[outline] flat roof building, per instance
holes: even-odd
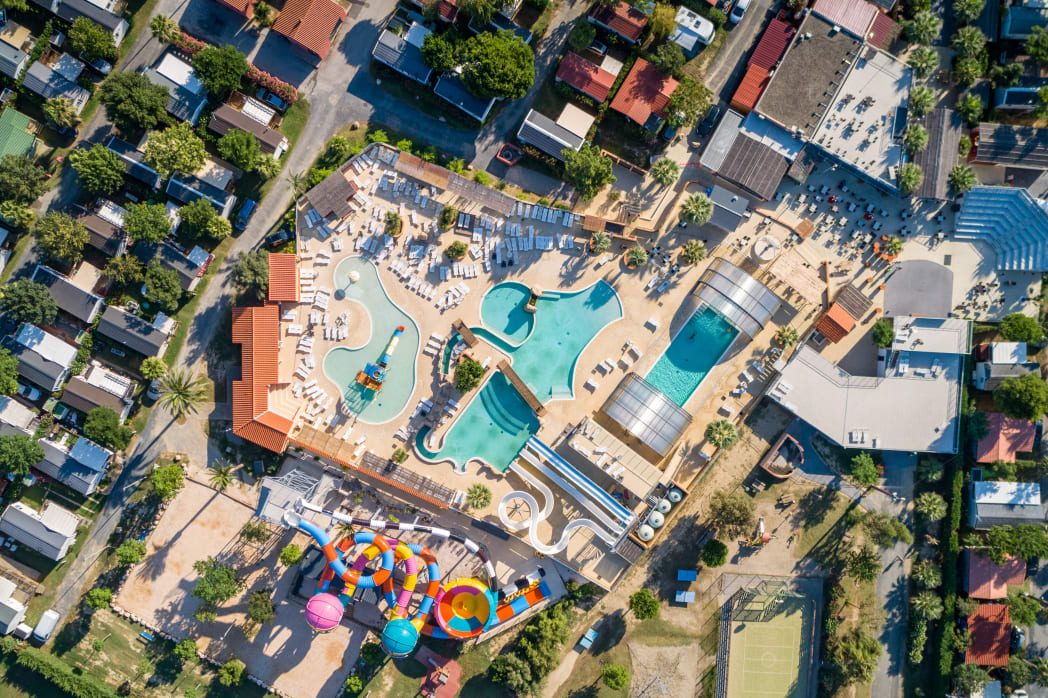
[[[973,481],[971,485],[969,508],[969,525],[978,530],[986,530],[995,526],[1012,526],[1031,523],[1040,524],[1045,523],[1045,511],[1039,483],[999,481]]]
[[[984,122],[979,125],[978,142],[972,159],[976,163],[1035,170],[1048,170],[1048,128],[1041,128]]]
[[[9,505],[0,516],[0,532],[51,560],[57,561],[62,559],[75,540],[79,519],[74,513],[63,508],[52,501],[46,501],[39,511],[22,502],[15,502]]]
[[[472,95],[459,75],[446,75],[439,78],[434,88],[435,94],[478,121],[483,123],[495,102],[494,98],[486,99]]]
[[[564,159],[562,151],[567,150],[578,151],[586,141],[586,136],[595,119],[580,108],[568,102],[564,106],[559,117],[555,121],[531,108],[517,132],[517,138],[522,142],[531,145],[560,160]]]
[[[372,57],[397,72],[417,82],[424,84],[428,82],[433,72],[431,68],[425,64],[421,50],[425,38],[432,33],[429,29],[413,21],[404,36],[400,36],[386,29],[382,31],[372,51]]]

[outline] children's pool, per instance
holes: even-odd
[[[483,326],[472,331],[510,356],[513,368],[541,402],[573,397],[573,373],[578,358],[587,345],[608,325],[623,317],[623,308],[616,292],[609,284],[602,280],[585,289],[569,293],[544,291],[538,301],[535,314],[523,309],[532,293],[527,286],[514,282],[506,282],[493,287],[482,300],[480,313]]]
[[[645,377],[648,382],[681,406],[685,404],[712,368],[720,359],[738,335],[738,330],[713,309],[706,307],[696,311],[679,331],[665,351]]]
[[[366,343],[359,347],[338,346],[330,350],[323,359],[323,369],[326,376],[343,390],[344,405],[364,422],[378,424],[391,421],[406,407],[415,386],[415,366],[420,344],[420,333],[416,324],[410,316],[394,304],[384,289],[374,264],[361,256],[351,256],[341,261],[335,269],[334,278],[337,290],[343,291],[346,298],[354,300],[366,309],[370,317],[371,335]],[[356,383],[356,375],[368,362],[377,363],[397,326],[404,326],[404,331],[389,364],[387,375],[380,392],[371,391]],[[351,281],[351,272],[356,272],[357,280]]]

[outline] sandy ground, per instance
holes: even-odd
[[[628,646],[632,666],[630,690],[630,696],[660,695],[665,696],[684,696],[693,695],[699,678],[698,665],[694,660],[694,648],[689,646],[668,647],[660,646],[651,646],[630,642]]]
[[[288,598],[294,575],[276,561],[281,546],[291,540],[274,538],[261,547],[238,540],[239,528],[252,517],[253,508],[197,482],[189,481],[166,512],[148,541],[148,557],[134,569],[116,600],[118,606],[175,636],[193,638],[205,652],[223,662],[235,655],[246,663],[248,672],[278,689],[297,698],[333,698],[341,694],[344,678],[355,661],[367,631],[346,621],[329,634],[315,634],[303,621],[304,604]],[[197,578],[192,563],[210,556],[236,567],[245,584],[243,593],[220,606],[216,622],[203,624],[192,618],[201,603],[190,595]],[[247,597],[258,589],[272,590],[278,616],[249,641],[242,631],[246,618]],[[298,536],[300,546],[306,543],[305,536]]]

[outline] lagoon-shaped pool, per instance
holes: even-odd
[[[366,343],[359,347],[339,346],[332,349],[325,355],[322,363],[324,374],[340,388],[345,406],[363,422],[377,424],[392,421],[407,405],[415,387],[415,367],[420,344],[420,332],[414,320],[391,300],[384,288],[374,264],[361,256],[351,256],[341,261],[334,271],[335,289],[344,292],[346,298],[357,302],[349,312],[360,312],[361,305],[366,310],[370,319],[371,334]],[[404,326],[404,331],[391,359],[382,389],[378,392],[371,391],[356,383],[356,375],[368,362],[377,363],[397,326]],[[359,280],[351,281],[351,272],[356,272]]]

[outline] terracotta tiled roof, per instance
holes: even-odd
[[[613,7],[597,3],[591,11],[590,16],[594,21],[610,29],[616,33],[633,42],[638,41],[648,21],[648,17],[644,13],[624,1]]]
[[[749,59],[749,66],[757,65],[769,71],[775,67],[784,54],[796,30],[794,26],[779,19],[773,19],[768,25]]]
[[[652,114],[665,118],[664,110],[669,105],[669,98],[678,86],[677,80],[662,74],[650,63],[642,58],[638,58],[610,104],[611,108],[642,126],[647,123]]]
[[[614,75],[591,62],[572,52],[568,52],[563,58],[557,73],[557,78],[588,95],[599,102],[605,101],[616,79]]]
[[[976,444],[975,452],[977,463],[991,463],[998,460],[1014,463],[1017,452],[1031,452],[1034,447],[1036,430],[1034,424],[1028,421],[1008,417],[998,412],[989,412],[987,416],[988,423],[987,435]]]
[[[833,343],[839,342],[855,327],[855,319],[838,303],[834,303],[816,324],[815,328]]]
[[[297,258],[295,254],[278,254],[270,253],[269,258],[269,273],[268,300],[272,302],[299,302],[299,290],[297,264]]]
[[[448,21],[454,21],[458,14],[459,9],[458,9],[456,0],[440,0],[438,7],[438,11],[440,16]]]
[[[242,364],[241,379],[232,382],[232,420],[234,433],[264,448],[279,453],[285,448],[292,426],[292,421],[286,417],[269,411],[269,386],[278,382],[279,331],[279,305],[267,303],[263,306],[233,308],[232,342],[241,345]]]
[[[1007,586],[1020,586],[1024,583],[1026,571],[1026,563],[1022,558],[1008,557],[1003,565],[998,565],[989,558],[988,554],[981,550],[967,549],[966,554],[968,566],[967,592],[970,597],[982,600],[991,600],[1007,598]]]
[[[346,13],[339,5],[331,0],[288,0],[271,29],[284,36],[294,43],[312,52],[321,59],[325,58],[330,48],[332,37],[338,25],[346,19]]]
[[[985,666],[1005,666],[1008,661],[1011,630],[1010,611],[1008,605],[998,604],[983,604],[967,619],[972,643],[966,653],[965,662]]]
[[[248,18],[252,18],[254,7],[258,0],[216,0],[221,4],[239,14]]]
[[[752,111],[768,83],[770,78],[770,71],[761,66],[750,64],[740,84],[731,99],[731,106],[746,114]]]
[[[874,20],[868,35],[868,42],[873,45],[882,48],[893,38],[899,33],[900,27],[889,15],[883,13],[879,13]]]

